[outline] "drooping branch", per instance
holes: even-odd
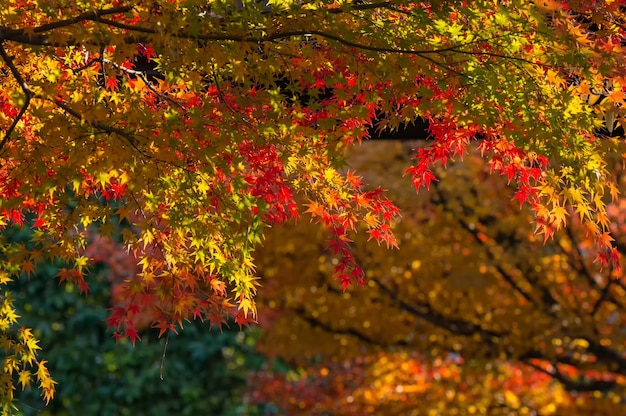
[[[607,365],[611,371],[624,375],[626,374],[626,355],[623,353],[607,346],[602,345],[598,342],[587,337],[582,338],[590,345],[587,349],[589,352],[595,355],[598,361]]]
[[[583,260],[584,256],[580,248],[579,242],[576,237],[571,227],[565,227],[565,233],[569,240],[569,244],[575,252],[576,256],[576,265],[574,265],[574,258],[570,255],[566,256],[566,257],[573,268],[579,273],[583,275],[589,284],[589,285],[598,292],[602,291],[600,287],[585,264]],[[565,249],[559,240],[559,246],[563,253]]]
[[[610,294],[611,288],[611,287],[615,281],[611,279],[607,282],[602,290],[601,289],[600,295],[593,307],[591,312],[591,316],[593,317],[597,314],[601,307],[604,302],[611,298]]]

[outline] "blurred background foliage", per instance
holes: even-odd
[[[40,359],[48,359],[50,372],[58,383],[56,397],[47,407],[42,404],[37,388],[18,392],[18,405],[23,415],[151,415],[222,415],[226,416],[263,414],[259,407],[246,404],[243,399],[248,371],[259,367],[265,360],[253,350],[258,333],[257,329],[241,331],[235,324],[221,332],[199,322],[189,322],[177,337],[172,334],[169,339],[162,380],[160,376],[165,337],[158,339],[156,330],[146,329],[141,333],[142,341],[134,348],[125,338],[117,344],[106,329],[107,309],[111,306],[112,284],[120,281],[125,259],[124,251],[110,241],[97,240],[98,249],[108,257],[108,262],[100,261],[94,265],[88,277],[90,289],[88,296],[80,293],[77,287],[66,284],[58,285],[58,265],[50,264],[39,267],[29,280],[26,276],[11,285],[15,300],[15,304],[24,326],[33,328],[36,335],[41,341]],[[25,226],[24,230],[9,229],[6,236],[9,240],[21,241],[29,231]]]
[[[510,199],[514,192],[505,177],[493,176],[475,152],[437,171],[439,180],[417,195],[410,188],[409,178],[399,179],[410,162],[411,148],[425,143],[369,142],[354,148],[348,160],[349,168],[363,174],[366,183],[388,189],[390,198],[400,206],[403,214],[395,229],[400,250],[389,250],[366,241],[367,237],[356,235],[352,251],[366,272],[367,287],[352,287],[346,293],[330,274],[335,260],[324,251],[326,235],[320,226],[303,221],[294,227],[272,228],[266,244],[256,253],[264,287],[259,296],[262,332],[257,346],[266,354],[287,360],[295,369],[291,374],[258,372],[251,385],[259,386],[251,394],[256,402],[274,402],[288,414],[311,415],[471,415],[610,415],[626,413],[626,289],[621,270],[600,267],[594,262],[595,246],[571,209],[568,213],[571,226],[546,241],[533,233],[533,214]],[[608,207],[622,253],[626,245],[624,199]],[[619,163],[612,167],[623,183],[623,166]]]

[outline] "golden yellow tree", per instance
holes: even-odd
[[[324,250],[325,233],[318,226],[302,222],[293,227],[274,230],[259,254],[260,272],[266,283],[262,295],[263,351],[286,360],[299,370],[290,375],[260,374],[256,399],[275,402],[290,414],[346,414],[424,415],[445,414],[599,414],[617,414],[623,410],[626,387],[626,288],[617,269],[594,264],[593,241],[575,221],[546,242],[528,227],[534,216],[510,201],[512,190],[504,178],[489,177],[488,170],[475,154],[449,166],[428,194],[412,195],[396,177],[409,162],[409,145],[365,142],[348,161],[351,167],[366,173],[368,181],[385,186],[404,212],[396,228],[401,250],[391,252],[356,238],[353,253],[366,270],[367,287],[356,287],[344,292],[332,276],[333,256]],[[613,224],[624,227],[624,202],[611,206]],[[622,167],[615,167],[621,177]]]

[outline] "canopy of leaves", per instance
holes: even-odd
[[[379,190],[366,191],[357,175],[338,171],[344,147],[360,141],[374,123],[379,129],[392,129],[420,118],[429,122],[433,145],[418,150],[414,164],[407,171],[416,189],[434,182],[433,166],[465,153],[471,140],[480,138],[480,148],[494,170],[517,185],[513,198],[534,208],[538,230],[548,237],[564,225],[569,204],[593,237],[601,264],[616,263],[619,256],[608,232],[607,198],[618,195],[613,172],[606,168],[608,155],[619,154],[616,141],[604,139],[598,128],[612,134],[623,120],[624,52],[624,1],[392,1],[374,2],[274,0],[268,1],[16,0],[3,5],[0,18],[0,225],[27,225],[35,229],[29,244],[3,246],[2,284],[20,274],[32,275],[40,262],[65,261],[58,277],[88,291],[85,275],[89,260],[84,251],[89,226],[96,221],[105,236],[120,222],[128,223],[123,244],[139,258],[140,278],[127,282],[124,303],[114,308],[108,322],[117,337],[139,338],[134,317],[142,313],[164,334],[192,316],[219,326],[231,315],[243,326],[256,319],[255,294],[259,285],[252,253],[267,227],[308,212],[331,232],[330,248],[339,259],[333,270],[344,289],[353,281],[365,283],[365,274],[350,250],[350,233],[361,223],[371,238],[390,247],[397,245],[390,228],[399,211]],[[3,347],[10,351],[14,342],[26,343],[29,354],[10,353],[17,363],[5,368],[7,389],[12,392],[18,367],[30,364],[35,347],[28,331],[18,340],[10,339]],[[8,295],[0,311],[4,331],[17,322]],[[53,389],[42,360],[38,367],[49,400]],[[1,404],[10,406],[11,392]]]
[[[334,259],[323,251],[325,235],[318,226],[305,224],[273,230],[259,254],[259,270],[267,284],[259,297],[262,331],[261,350],[286,360],[297,370],[289,375],[266,372],[256,376],[252,394],[258,401],[274,403],[288,414],[393,415],[472,414],[611,415],[623,412],[626,387],[626,288],[614,269],[594,265],[593,241],[576,221],[545,244],[526,227],[533,215],[510,201],[511,189],[502,178],[491,177],[475,154],[449,166],[428,194],[413,195],[394,177],[408,161],[408,148],[375,142],[363,144],[349,160],[352,167],[362,169],[370,182],[391,187],[389,193],[404,211],[396,231],[403,249],[391,255],[383,248],[367,244],[364,237],[355,240],[355,257],[365,266],[368,285],[343,292],[339,284],[328,276]],[[624,201],[610,207],[612,223],[624,227]],[[621,166],[614,169],[623,177]]]

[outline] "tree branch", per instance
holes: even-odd
[[[2,45],[1,40],[0,41],[0,56],[4,62],[5,62],[13,76],[16,79],[24,93],[25,97],[25,101],[10,127],[7,130],[0,144],[0,152],[9,140],[18,123],[27,110],[34,95],[30,89],[14,64],[11,57],[6,52]]]
[[[580,392],[603,391],[613,389],[617,384],[617,382],[613,380],[604,380],[592,379],[585,381],[575,381],[570,378],[563,375],[558,369],[556,365],[553,365],[554,369],[553,371],[548,370],[529,361],[522,361],[522,363],[530,367],[551,377],[556,380],[564,386],[566,390]]]
[[[457,221],[462,228],[472,236],[477,244],[485,248],[485,252],[489,258],[498,272],[507,283],[520,295],[528,302],[538,307],[540,306],[537,301],[518,284],[515,280],[501,265],[489,248],[484,243],[479,236],[479,234],[475,227],[472,227],[459,216],[455,215]],[[435,192],[439,198],[440,198],[444,208],[449,212],[447,199],[438,185],[438,182],[433,182]],[[453,211],[452,214],[456,214]]]
[[[370,279],[377,285],[384,294],[402,310],[416,317],[423,319],[428,322],[455,335],[470,336],[477,334],[481,335],[486,344],[493,345],[493,338],[502,338],[502,334],[482,327],[481,325],[461,320],[447,318],[433,311],[430,305],[423,305],[416,306],[403,301],[397,296],[397,292],[393,291],[376,278]],[[420,311],[420,307],[425,309]]]
[[[626,374],[626,355],[608,347],[604,346],[597,342],[586,337],[583,337],[583,339],[588,342],[589,346],[587,349],[590,353],[594,354],[599,362],[605,363],[609,366],[609,370],[623,375]]]
[[[42,33],[56,29],[66,27],[86,21],[99,21],[101,15],[102,16],[128,12],[132,10],[134,6],[120,6],[112,8],[96,10],[83,13],[72,18],[61,20],[36,27],[33,31],[35,33]]]
[[[113,66],[118,70],[137,77],[141,79],[149,90],[162,99],[178,107],[182,110],[186,112],[187,108],[183,105],[177,101],[170,97],[156,90],[150,81],[146,77],[146,71],[140,71],[127,68],[112,61],[104,58],[101,59],[104,64],[109,64]]]
[[[277,32],[261,36],[237,35],[225,33],[199,34],[191,34],[185,31],[180,31],[169,34],[174,38],[205,41],[227,41],[253,43],[260,43],[273,42],[281,39],[311,35],[315,35],[353,48],[380,53],[389,53],[418,56],[456,75],[471,79],[472,78],[429,56],[450,52],[468,55],[486,55],[503,59],[522,61],[536,66],[536,63],[517,57],[488,52],[477,52],[462,50],[463,45],[458,45],[437,49],[406,49],[387,47],[381,47],[354,42],[343,38],[337,35],[316,29],[301,29],[291,31]],[[25,44],[44,46],[69,46],[81,43],[92,44],[101,44],[101,42],[95,42],[70,38],[61,44],[52,44],[43,32],[85,21],[93,21],[107,26],[125,30],[134,33],[148,35],[160,34],[159,30],[149,27],[131,25],[102,18],[101,16],[132,10],[131,6],[120,7],[85,13],[73,18],[41,26],[35,29],[36,35],[29,34],[23,29],[11,29],[4,27],[0,27],[0,38]],[[145,36],[131,36],[125,38],[125,43],[139,43],[149,41]],[[363,5],[357,10],[377,8],[373,5]],[[387,2],[379,3],[379,7],[388,6]]]
[[[565,227],[565,231],[570,243],[576,254],[577,265],[573,265],[574,260],[573,256],[569,255],[566,256],[568,260],[574,269],[584,276],[587,281],[592,288],[599,292],[602,290],[586,266],[584,262],[584,256],[580,248],[579,243],[571,227]],[[565,253],[565,249],[559,239],[559,246],[561,249],[561,251]]]
[[[300,318],[306,322],[312,327],[321,329],[326,332],[333,334],[346,335],[351,336],[368,345],[383,347],[387,347],[391,345],[396,346],[406,346],[406,341],[395,341],[391,344],[383,343],[376,339],[369,337],[353,328],[340,329],[334,328],[329,324],[308,314],[303,306],[296,307],[286,308],[295,313]]]
[[[121,129],[98,122],[86,119],[81,114],[58,99],[55,99],[51,101],[58,107],[72,117],[93,127],[109,134],[115,134],[125,139],[130,146],[146,157],[150,157],[150,156],[137,147],[137,139],[127,132]]]
[[[603,302],[612,297],[610,295],[610,291],[612,284],[616,281],[612,279],[610,279],[605,285],[603,289],[601,290],[600,295],[600,296],[594,305],[592,310],[591,312],[591,316],[594,317],[600,309],[600,306],[601,308]]]
[[[5,40],[12,41],[19,43],[37,46],[71,46],[81,43],[80,40],[69,38],[66,42],[60,43],[54,43],[50,42],[49,37],[44,33],[57,29],[66,27],[87,21],[99,21],[101,16],[123,13],[133,10],[133,6],[120,6],[112,8],[95,10],[90,12],[86,12],[71,18],[45,24],[37,27],[30,31],[23,29],[14,29],[0,25],[0,42]],[[82,42],[86,44],[91,42]]]

